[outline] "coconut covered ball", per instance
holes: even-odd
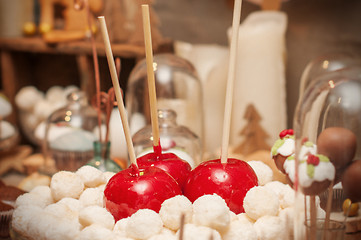
[[[194,224],[189,223],[184,225],[183,239],[186,240],[208,240],[212,238],[214,240],[221,240],[221,236],[218,231],[215,230],[211,228],[203,226],[199,226]],[[180,230],[178,230],[176,234],[177,239],[179,239]]]
[[[183,213],[185,217],[185,223],[190,223],[192,219],[193,208],[192,204],[188,198],[187,198],[183,195],[178,195],[176,196],[168,199],[163,202],[160,209],[159,214],[164,224],[164,226],[174,231],[177,231],[180,227],[180,220]]]
[[[163,223],[160,216],[155,211],[148,209],[140,209],[135,213],[131,216],[129,218],[126,228],[126,236],[131,238],[140,239],[147,239],[155,235],[160,233],[163,227]]]
[[[12,219],[11,223],[13,228],[17,230],[20,234],[26,235],[28,231],[28,224],[32,221],[33,221],[34,216],[38,215],[42,215],[43,211],[44,211],[41,207],[37,206],[29,205],[21,205],[17,207],[16,207],[12,215]]]
[[[166,228],[165,229],[164,227],[160,233],[153,236],[148,239],[149,240],[178,240],[178,238],[176,236],[174,232]]]
[[[209,227],[215,229],[220,232],[225,231],[230,223],[230,211],[224,199],[216,194],[211,195],[204,195],[195,200],[193,204],[193,223],[199,225]]]
[[[12,110],[13,110],[12,107],[11,103],[9,101],[5,95],[0,93],[0,117],[3,118],[4,118],[11,114]]]
[[[15,102],[18,108],[22,110],[31,111],[33,111],[32,110],[36,104],[38,102],[44,98],[43,94],[36,88],[33,86],[27,86],[22,88],[21,88],[19,92],[16,94],[15,98]]]
[[[84,183],[85,187],[91,188],[96,187],[107,182],[107,179],[103,172],[96,168],[88,165],[84,165],[86,166],[83,166],[76,171],[76,174],[81,178]]]
[[[84,207],[96,205],[102,207],[103,207],[104,190],[103,190],[99,188],[88,188],[83,191],[84,192],[80,195],[79,200],[80,202]]]
[[[222,239],[225,240],[237,240],[241,239],[254,240],[258,240],[256,231],[255,230],[252,223],[251,222],[247,222],[240,220],[235,220],[237,221],[232,221],[230,225],[228,230],[222,235]]]
[[[103,226],[95,224],[89,226],[84,228],[78,235],[75,239],[76,240],[108,240],[113,239],[112,236],[113,236],[113,232],[107,228],[106,228]]]
[[[244,199],[244,208],[247,215],[251,218],[255,220],[263,216],[269,215],[270,216],[275,216],[278,214],[280,203],[277,194],[273,192],[267,188],[263,186],[254,187],[248,191]]]
[[[252,160],[247,162],[252,168],[255,172],[257,176],[259,185],[262,186],[272,181],[273,177],[273,172],[271,168],[266,164],[261,161],[256,161]]]
[[[285,238],[287,235],[287,231],[282,223],[282,220],[277,216],[263,216],[256,221],[254,225],[254,230],[255,228],[258,238],[258,239],[267,240],[272,240],[287,239]]]
[[[84,184],[81,177],[74,173],[69,171],[60,171],[56,173],[55,173],[52,178],[50,183],[50,187],[54,201],[58,201],[63,198],[67,197],[74,198],[79,198],[84,188]]]
[[[15,203],[15,207],[24,206],[26,205],[31,206],[37,206],[43,209],[44,208],[48,205],[52,203],[53,203],[53,201],[38,194],[34,193],[26,193],[21,195],[16,199]]]
[[[93,224],[96,224],[108,229],[112,230],[116,221],[114,219],[110,212],[108,212],[105,208],[98,206],[93,205],[95,206],[89,206],[82,209],[79,213],[79,222],[85,227],[89,226]]]

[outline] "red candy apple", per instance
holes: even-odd
[[[182,194],[178,183],[167,172],[155,167],[143,167],[138,169],[132,165],[127,169],[121,171],[114,175],[109,181],[104,191],[104,203],[107,210],[112,214],[116,221],[130,216],[138,210],[147,208],[159,212],[163,201],[172,197]]]
[[[241,160],[230,158],[229,157],[227,163],[221,163],[221,159],[212,160],[204,162],[191,171],[184,188],[184,195],[193,202],[198,198],[206,194],[213,194],[215,193],[222,197],[226,202],[231,211],[237,214],[244,212],[243,205],[243,200],[249,189],[258,185],[258,180],[256,175],[252,168],[245,162]]]
[[[190,164],[186,161],[181,159],[176,155],[172,153],[160,153],[162,152],[155,149],[155,151],[147,154],[138,158],[137,161],[138,166],[141,167],[152,166],[157,167],[165,171],[171,175],[177,182],[182,189],[187,178],[191,170]]]

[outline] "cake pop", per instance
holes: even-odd
[[[361,161],[359,160],[355,160],[347,167],[343,174],[342,180],[342,184],[345,195],[348,198],[353,202],[360,202],[361,200],[361,184],[360,186],[361,178]]]
[[[283,166],[286,159],[293,154],[294,154],[295,148],[295,144],[294,133],[293,129],[286,129],[282,131],[281,131],[279,135],[279,139],[275,142],[271,150],[272,158],[273,158],[278,169],[283,173],[285,173],[284,167]]]

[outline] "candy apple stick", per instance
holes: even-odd
[[[143,26],[145,46],[146,59],[147,73],[148,81],[149,95],[151,115],[151,119],[153,139],[153,144],[155,150],[159,144],[160,139],[159,134],[158,118],[157,107],[156,93],[155,84],[155,80],[153,66],[153,55],[151,33],[149,7],[146,3],[142,5],[142,10]]]
[[[226,164],[228,157],[228,150],[230,130],[231,118],[232,103],[233,95],[233,89],[235,74],[235,70],[237,51],[239,26],[240,22],[241,12],[242,0],[235,0],[234,7],[233,15],[232,32],[230,48],[230,56],[227,81],[226,99],[224,116],[223,129],[222,143],[221,152],[221,162]]]
[[[134,148],[131,136],[128,122],[123,100],[119,83],[118,77],[111,47],[109,37],[105,20],[104,16],[99,16],[98,18],[100,22],[100,27],[102,34],[105,46],[106,54],[114,90],[116,96],[118,108],[120,113],[121,118],[125,136],[127,144],[130,161],[133,164],[138,168],[136,161],[136,157],[135,155]]]

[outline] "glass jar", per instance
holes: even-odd
[[[157,103],[158,109],[171,109],[177,113],[177,123],[188,128],[203,142],[203,100],[201,84],[195,69],[191,63],[184,59],[172,54],[156,54],[154,57],[154,69]],[[129,78],[126,94],[126,106],[128,113],[130,129],[133,134],[150,123],[149,91],[147,85],[147,79],[146,60],[141,60],[132,71]]]
[[[67,96],[68,103],[66,106],[55,111],[49,116],[46,122],[45,139],[43,149],[45,156],[49,156],[54,159],[57,171],[64,170],[75,171],[80,167],[84,165],[93,158],[94,154],[93,144],[99,137],[98,112],[93,107],[89,105],[85,93],[80,91],[75,91]],[[102,113],[101,118],[101,123],[104,124],[104,116]]]
[[[191,166],[193,168],[198,165],[201,161],[202,157],[201,144],[200,138],[186,127],[184,126],[178,125],[176,121],[177,115],[175,111],[168,109],[158,109],[159,126],[160,144],[163,152],[171,152],[175,154],[180,158],[187,161]],[[134,148],[137,158],[146,154],[153,151],[152,126],[148,125],[141,129],[136,133],[134,134],[133,139]]]
[[[353,203],[361,201],[361,163],[360,159],[361,155],[361,67],[351,67],[328,72],[316,77],[310,81],[297,105],[294,121],[295,143],[295,154],[285,161],[284,168],[296,191],[295,232],[295,239],[316,239],[316,235],[326,236],[330,233],[325,230],[320,234],[317,233],[317,226],[320,219],[325,228],[329,227],[332,221],[337,221],[343,224],[350,219],[346,213],[350,211],[344,205],[345,199],[350,198]],[[342,225],[337,231],[345,231]],[[308,230],[305,232],[305,225]]]
[[[102,171],[103,172],[107,172],[107,171],[116,173],[123,169],[114,161],[110,158],[110,147],[111,143],[109,141],[105,143],[100,142],[95,140],[94,145],[94,156],[88,163],[88,165],[92,166]]]

